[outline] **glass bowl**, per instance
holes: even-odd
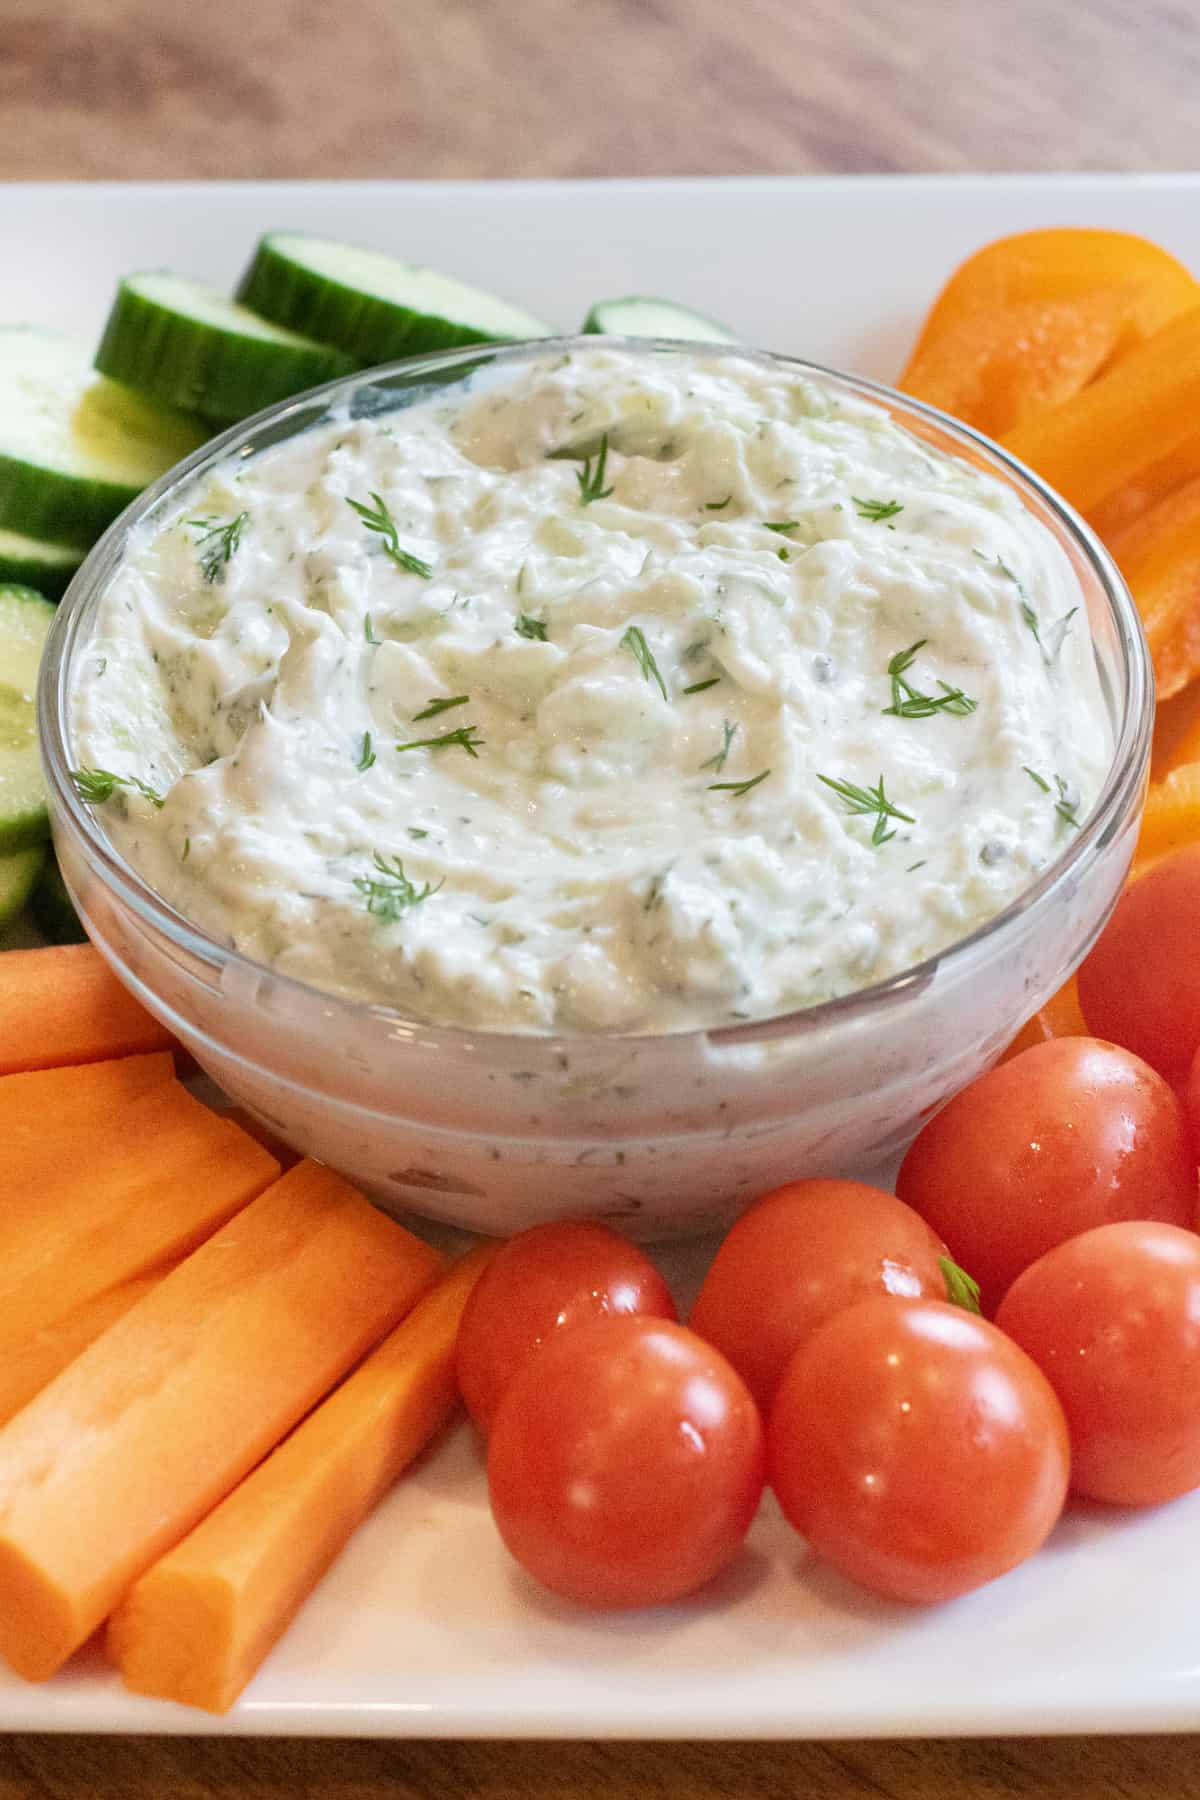
[[[238,425],[170,472],[124,513],[90,554],[61,605],[47,645],[37,699],[54,840],[69,890],[91,937],[123,982],[172,1030],[219,1086],[295,1147],[335,1166],[387,1207],[498,1235],[562,1214],[605,1218],[644,1238],[681,1234],[723,1222],[761,1192],[791,1177],[876,1169],[902,1148],[929,1114],[983,1069],[1086,954],[1109,914],[1130,863],[1146,779],[1153,708],[1152,674],[1135,606],[1114,565],[1085,524],[1032,474],[967,427],[881,386],[795,360],[745,352],[756,363],[814,377],[882,405],[914,435],[1003,479],[1062,547],[1080,583],[1113,732],[1114,758],[1094,810],[1055,861],[1015,903],[938,956],[856,994],[762,1021],[661,1035],[529,1035],[429,1025],[382,1006],[345,1001],[255,963],[193,925],[153,892],[109,843],[100,820],[75,796],[67,698],[99,606],[134,530],[175,513],[185,488],[222,459],[253,456],[327,420],[331,407],[349,407],[352,416],[383,415],[465,382],[502,380],[512,365],[597,341],[569,339],[437,353],[332,383]],[[649,341],[626,347],[645,357],[706,354],[702,346]]]

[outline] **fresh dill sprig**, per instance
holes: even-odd
[[[1080,824],[1078,814],[1079,800],[1070,800],[1070,786],[1061,775],[1055,774],[1053,778],[1054,786],[1041,774],[1028,765],[1022,765],[1023,770],[1035,783],[1042,792],[1048,795],[1057,790],[1055,810],[1061,820],[1073,829],[1078,829]]]
[[[1079,829],[1078,807],[1081,801],[1068,799],[1070,788],[1062,776],[1056,775],[1054,779],[1058,794],[1058,798],[1055,803],[1055,810],[1061,820],[1073,829]]]
[[[691,684],[682,690],[683,696],[688,696],[705,691],[715,685],[720,684],[721,676],[716,676]]]
[[[705,510],[714,511],[714,512],[724,510],[729,504],[733,497],[732,490],[721,501],[705,503]]]
[[[1041,642],[1038,615],[1026,600],[1022,599],[1020,609],[1022,619],[1041,648]]]
[[[780,521],[763,521],[764,528],[774,533],[785,534],[798,528],[802,521],[796,520],[784,520]]]
[[[896,806],[886,795],[882,773],[875,788],[864,788],[850,782],[818,773],[817,778],[841,798],[850,814],[875,815],[875,821],[871,841],[876,848],[896,835],[895,831],[885,829],[889,818],[911,823],[915,822],[914,816],[908,814]]]
[[[978,1282],[948,1256],[939,1256],[938,1265],[946,1286],[946,1297],[949,1304],[955,1305],[975,1314],[981,1314],[980,1289]]]
[[[867,499],[851,496],[859,517],[872,522],[882,522],[892,519],[903,510],[903,505],[895,500],[887,501]]]
[[[669,699],[668,691],[658,666],[641,629],[635,625],[630,625],[620,639],[620,647],[625,648],[631,652],[638,663],[644,678],[657,684],[664,700]]]
[[[412,716],[415,723],[437,716],[446,711],[453,709],[470,702],[470,695],[463,694],[446,698],[433,698],[422,711]]]
[[[939,680],[942,693],[936,696],[924,693],[912,685],[906,678],[907,671],[928,640],[919,640],[905,650],[897,653],[888,663],[887,671],[891,681],[892,704],[880,710],[885,714],[907,719],[925,718],[943,712],[966,717],[976,710],[977,702],[963,691]]]
[[[730,791],[740,798],[767,778],[773,772],[768,768],[751,778],[741,781],[722,782],[709,784],[709,791]]]
[[[373,861],[379,877],[355,877],[353,886],[367,898],[367,911],[387,923],[395,922],[408,909],[422,902],[439,890],[444,882],[433,885],[427,883],[419,890],[405,874],[403,864],[399,857],[385,858],[376,852]]]
[[[355,766],[360,772],[364,772],[374,765],[376,761],[376,756],[372,746],[372,740],[370,731],[364,731],[361,743],[360,752]]]
[[[538,641],[547,641],[547,627],[545,623],[521,612],[516,619],[514,628],[517,634],[523,638]]]
[[[203,580],[210,585],[224,579],[226,567],[240,546],[242,536],[250,514],[244,510],[228,523],[206,518],[191,519],[186,522],[201,533],[197,541],[200,552],[200,564]]]
[[[722,771],[727,758],[732,741],[739,728],[737,724],[726,719],[723,723],[723,742],[719,751],[712,757],[700,765],[701,771],[711,769],[718,773]]]
[[[608,449],[608,433],[601,437],[599,448],[594,457],[589,456],[584,459],[582,468],[575,473],[579,489],[579,502],[581,506],[609,496],[613,491],[612,487],[604,487]]]
[[[433,574],[432,565],[400,546],[397,525],[386,503],[377,492],[371,491],[369,497],[375,506],[368,506],[347,496],[347,503],[358,516],[367,530],[381,536],[385,553],[401,569],[427,579]]]
[[[364,634],[365,640],[368,644],[377,646],[380,641],[376,636],[374,631],[371,613],[367,613],[364,618]]]
[[[96,768],[82,768],[71,771],[71,778],[79,798],[89,805],[99,805],[111,800],[118,788],[134,789],[160,810],[164,804],[164,797],[139,778],[134,776],[124,776]]]
[[[416,748],[425,748],[435,751],[458,747],[463,749],[473,758],[477,758],[478,750],[484,743],[474,725],[468,725],[438,736],[401,743],[395,746],[398,753]]]

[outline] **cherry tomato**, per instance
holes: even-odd
[[[606,1315],[647,1314],[674,1321],[677,1312],[664,1279],[642,1250],[604,1225],[580,1221],[563,1221],[534,1226],[514,1237],[498,1251],[471,1293],[461,1322],[456,1349],[457,1376],[465,1404],[481,1430],[489,1430],[502,1394],[518,1368],[554,1333]]]
[[[1055,1389],[1066,1415],[1071,1442],[1073,1489],[1091,1498],[1123,1504],[1156,1504],[1200,1486],[1200,1238],[1175,1226],[1125,1221],[1091,1230],[1048,1252],[1019,1277],[1002,1302],[996,1321],[1038,1364]]]
[[[1175,1086],[1183,1082],[1200,1041],[1200,958],[1195,951],[1200,920],[1200,846],[1191,846],[1168,855],[1124,891],[1103,933],[1077,973],[1079,1001],[1090,1031],[1134,1051]]]
[[[697,1297],[688,1324],[728,1356],[762,1407],[768,1408],[788,1359],[800,1341],[832,1314],[875,1292],[946,1299],[946,1285],[938,1260],[949,1252],[924,1219],[890,1193],[850,1180],[815,1179],[795,1182],[761,1197],[734,1225],[720,1246]]]
[[[1183,1101],[1190,1132],[1193,1160],[1200,1165],[1200,1049],[1192,1061],[1186,1085],[1183,1092]]]
[[[1066,1422],[1050,1385],[1029,1357],[987,1321],[943,1302],[871,1298],[836,1315],[802,1344],[784,1374],[768,1425],[768,1474],[785,1515],[818,1552],[851,1578],[885,1596],[912,1602],[939,1602],[970,1590],[1013,1568],[1041,1546],[1060,1514],[1067,1489],[1069,1455]]]
[[[1091,1038],[1064,1038],[1040,1044],[988,1072],[953,1099],[918,1135],[901,1166],[896,1192],[946,1238],[956,1259],[980,1282],[985,1312],[991,1312],[1012,1280],[1047,1250],[1086,1229],[1120,1219],[1143,1218],[1189,1226],[1196,1208],[1196,1173],[1180,1102],[1161,1077],[1131,1053]]]
[[[763,1485],[764,1451],[761,1419],[747,1388],[721,1354],[684,1327],[644,1317],[605,1318],[556,1335],[513,1376],[494,1421],[488,1451],[488,1479],[493,1511],[503,1540],[517,1561],[548,1589],[589,1607],[614,1608],[655,1605],[680,1597],[707,1582],[738,1550],[757,1508]]]

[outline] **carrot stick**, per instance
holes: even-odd
[[[1147,795],[1135,856],[1134,875],[1140,874],[1152,863],[1172,851],[1200,840],[1200,763],[1188,763],[1176,767],[1162,780],[1152,784]]]
[[[0,1076],[0,1168],[11,1174],[13,1156],[28,1149],[45,1161],[62,1134],[79,1125],[91,1131],[94,1120],[104,1123],[131,1102],[175,1079],[171,1054],[159,1052],[113,1060]]]
[[[487,1246],[460,1261],[358,1369],[177,1546],[143,1575],[108,1621],[107,1649],[130,1689],[219,1712],[227,1711],[345,1543],[406,1466],[450,1416],[457,1399],[452,1352],[466,1297],[493,1250]]]
[[[175,1040],[123,987],[91,944],[78,944],[7,952],[0,967],[0,1074],[80,1063],[169,1049]]]
[[[287,1174],[171,1273],[0,1430],[0,1653],[27,1679],[47,1678],[86,1639],[144,1570],[189,1531],[407,1310],[441,1267],[437,1254],[320,1165],[305,1162]]]
[[[1004,437],[1004,445],[1083,512],[1093,511],[1114,491],[1135,481],[1195,432],[1200,409],[1200,306],[1190,309],[1128,353],[1114,367],[1055,410],[1037,415]]]
[[[0,1350],[1,1357],[38,1331],[120,1283],[153,1270],[195,1248],[274,1180],[279,1166],[259,1145],[197,1101],[174,1081],[141,1096],[110,1119],[83,1121],[56,1141],[49,1129],[41,1143],[0,1145]]]
[[[0,1362],[0,1424],[5,1423],[83,1351],[138,1302],[160,1281],[174,1264],[166,1264],[160,1272],[134,1277],[87,1300],[70,1312],[9,1347]]]

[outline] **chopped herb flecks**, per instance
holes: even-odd
[[[721,676],[715,676],[708,679],[689,685],[682,690],[683,696],[688,696],[705,691],[715,685],[720,684]]]
[[[966,717],[976,710],[977,702],[960,688],[954,688],[939,680],[942,693],[936,696],[927,694],[914,687],[906,678],[907,671],[928,640],[919,640],[905,650],[898,653],[889,661],[887,671],[891,679],[892,704],[882,710],[884,714],[907,719],[927,718],[943,712]]]
[[[432,699],[422,711],[412,717],[415,723],[423,720],[437,716],[446,711],[470,703],[470,695],[463,694],[458,696]]]
[[[139,793],[160,810],[164,804],[164,797],[139,778],[132,776],[123,776],[108,771],[92,768],[81,768],[71,771],[71,778],[79,798],[89,805],[98,805],[110,801],[118,789],[127,788]]]
[[[1035,783],[1042,792],[1049,794],[1056,791],[1055,811],[1063,822],[1073,829],[1078,829],[1080,824],[1078,815],[1079,799],[1070,798],[1071,788],[1061,775],[1054,775],[1054,789],[1045,777],[1028,765],[1022,765],[1023,770]]]
[[[355,766],[361,773],[371,768],[377,760],[372,747],[372,740],[370,731],[365,731],[362,736],[360,752]]]
[[[739,797],[743,796],[762,782],[773,772],[769,768],[762,771],[757,775],[742,781],[733,781],[709,784],[709,791],[729,791]]]
[[[417,748],[425,748],[435,751],[457,747],[462,748],[473,758],[477,758],[478,750],[485,743],[478,735],[477,728],[473,725],[467,725],[456,730],[434,737],[397,744],[395,747],[398,753]]]
[[[608,449],[608,433],[601,437],[599,449],[594,457],[585,457],[581,471],[577,471],[576,477],[579,488],[579,504],[583,506],[612,495],[613,487],[604,487]]]
[[[225,522],[204,518],[192,519],[186,522],[200,532],[198,542],[202,577],[208,585],[223,580],[226,567],[240,546],[242,535],[249,518],[248,511],[242,511],[233,520]]]
[[[1023,621],[1032,634],[1037,643],[1041,648],[1041,641],[1038,616],[1026,600],[1022,600],[1020,610]]]
[[[399,857],[385,858],[376,853],[373,859],[379,877],[356,877],[353,886],[367,898],[367,911],[387,923],[395,922],[408,909],[422,902],[440,889],[444,882],[433,885],[427,883],[419,890],[406,875]]]
[[[652,652],[641,629],[635,625],[630,625],[620,639],[620,646],[630,651],[636,659],[645,679],[656,683],[665,701],[669,698],[667,688]]]
[[[781,534],[786,534],[798,528],[801,522],[797,520],[783,520],[781,521],[763,521],[764,528],[774,533]]]
[[[877,847],[895,836],[895,831],[886,829],[888,818],[913,823],[915,817],[901,810],[886,796],[882,773],[875,788],[862,788],[853,783],[818,773],[817,778],[843,800],[849,813],[856,815],[875,815],[875,821],[871,841]]]
[[[712,757],[700,765],[701,771],[711,769],[718,773],[722,771],[728,755],[732,741],[739,728],[736,723],[726,720],[723,723],[723,742],[719,751]]]
[[[380,536],[385,553],[399,567],[405,571],[427,579],[434,573],[431,565],[400,545],[397,525],[386,503],[377,492],[371,491],[369,498],[374,504],[373,508],[347,496],[347,503],[359,517],[367,530]]]
[[[732,491],[719,501],[706,503],[705,510],[714,511],[720,511],[725,509],[729,504],[733,498]]]
[[[884,522],[897,516],[903,509],[903,504],[894,500],[886,501],[860,498],[856,496],[851,496],[859,517],[872,522]]]
[[[523,638],[538,641],[547,641],[547,628],[544,622],[538,620],[526,614],[522,613],[517,615],[514,628],[517,634]]]

